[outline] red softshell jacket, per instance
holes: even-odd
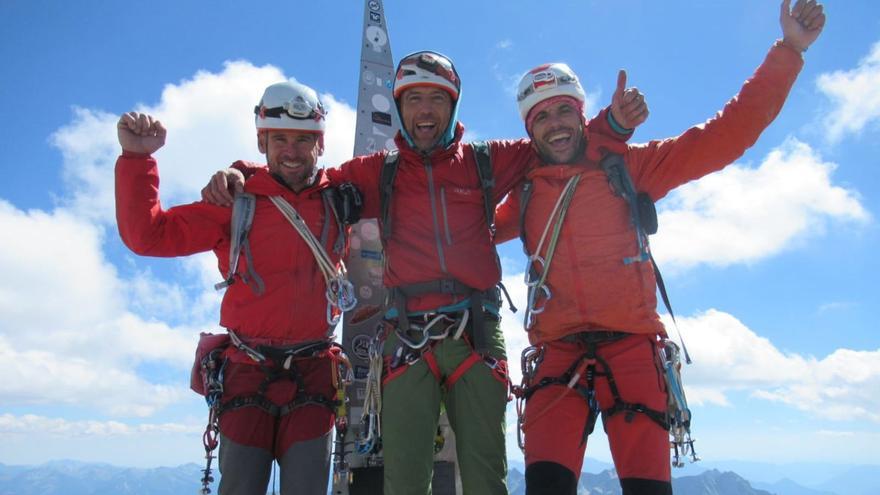
[[[465,127],[458,123],[454,141],[449,147],[424,154],[410,147],[398,132],[395,142],[401,154],[390,203],[391,235],[385,242],[386,265],[383,279],[387,288],[440,279],[455,279],[477,290],[488,290],[500,280],[500,269],[487,223],[482,191],[472,145],[460,142]],[[527,140],[492,140],[489,144],[494,179],[493,204],[497,204],[524,176],[527,169],[535,163],[536,158]],[[385,160],[384,152],[357,157],[327,172],[333,182],[351,181],[364,193],[364,218],[380,217],[380,172]],[[429,311],[458,301],[450,295],[432,294],[408,299],[408,311]]]
[[[340,256],[332,251],[339,232],[335,218],[326,218],[321,191],[331,185],[323,172],[319,170],[315,185],[297,194],[274,180],[264,168],[260,168],[245,184],[245,191],[256,195],[256,209],[249,237],[255,270],[265,282],[265,292],[259,297],[240,279],[227,288],[221,304],[220,325],[236,331],[240,337],[277,345],[324,339],[327,334],[325,282],[312,253],[301,237],[267,197],[275,195],[283,197],[299,212],[316,238],[320,239],[323,222],[332,221],[325,249],[337,264]],[[123,242],[136,254],[162,257],[183,256],[213,249],[218,261],[218,281],[225,278],[229,265],[230,225],[232,209],[199,202],[163,210],[158,198],[159,175],[156,160],[147,156],[124,153],[116,163],[116,208],[118,228]],[[245,273],[247,263],[243,251],[239,263],[239,273]]]
[[[646,192],[656,201],[678,186],[720,169],[734,161],[755,143],[760,134],[778,114],[803,64],[801,54],[777,42],[754,74],[716,116],[676,137],[634,145],[611,142],[587,130],[588,147],[583,161],[574,165],[542,165],[528,173],[534,186],[524,219],[528,253],[534,253],[550,214],[569,178],[576,173],[582,175],[564,222],[547,280],[552,296],[530,329],[530,341],[535,344],[589,329],[606,329],[638,333],[659,333],[665,331],[656,310],[656,281],[650,261],[624,265],[623,258],[638,255],[635,230],[631,224],[628,203],[611,192],[607,177],[597,164],[606,150],[622,154],[637,191]],[[513,238],[520,232],[519,186],[497,212],[498,242]],[[546,257],[546,240],[541,255]]]

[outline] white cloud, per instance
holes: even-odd
[[[829,140],[836,143],[846,133],[859,134],[869,123],[880,121],[880,41],[873,45],[869,54],[859,62],[859,66],[848,71],[837,71],[820,75],[817,81],[817,86],[833,103],[832,111],[824,118]]]
[[[354,108],[342,101],[336,99],[333,95],[326,93],[321,95],[321,99],[327,109],[327,129],[325,133],[325,153],[320,163],[327,167],[334,167],[353,157],[357,112]]]
[[[162,433],[199,433],[204,430],[204,426],[181,424],[177,423],[137,424],[128,424],[116,421],[93,421],[89,420],[73,421],[62,418],[52,418],[29,414],[18,416],[3,413],[0,417],[0,434],[45,434],[66,437],[74,436],[95,437],[130,436],[135,434]]]
[[[831,176],[837,165],[825,161],[808,145],[795,139],[790,139],[769,154],[757,169],[735,165],[678,188],[660,203],[660,232],[651,240],[655,255],[663,266],[672,265],[687,267],[703,263],[720,266],[736,263],[749,263],[777,254],[806,237],[822,232],[829,221],[866,222],[870,216],[862,205],[856,192],[832,184]]]
[[[0,268],[7,276],[0,280],[0,311],[4,316],[0,326],[0,376],[0,397],[5,405],[57,403],[93,407],[118,415],[146,415],[181,398],[184,388],[152,383],[136,374],[135,367],[144,363],[158,363],[181,370],[181,384],[191,359],[196,332],[188,328],[172,328],[164,323],[144,321],[130,312],[132,297],[151,290],[143,287],[144,279],[137,276],[132,290],[102,254],[103,229],[63,210],[22,212],[0,199],[0,222],[6,233],[0,246]]]
[[[880,398],[874,392],[880,389],[880,349],[869,351],[838,349],[823,358],[782,352],[767,339],[759,336],[732,315],[716,310],[710,310],[689,318],[680,318],[679,323],[695,362],[683,372],[689,400],[694,404],[713,403],[729,406],[727,394],[733,391],[750,391],[754,398],[783,403],[820,418],[835,420],[865,420],[880,423]]]
[[[496,49],[505,50],[512,48],[514,44],[512,40],[510,39],[503,39],[496,43],[495,47]]]

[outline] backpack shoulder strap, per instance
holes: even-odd
[[[519,226],[520,238],[524,251],[528,255],[526,244],[525,216],[528,204],[531,198],[533,187],[532,181],[527,179],[522,184],[519,200]]]
[[[334,187],[327,187],[321,191],[321,195],[324,208],[324,221],[322,227],[320,242],[322,246],[327,246],[331,219],[335,221],[338,229],[338,234],[335,242],[333,246],[333,252],[342,255],[345,243],[345,228],[336,207],[336,196],[338,193]]]
[[[384,161],[380,174],[379,190],[380,204],[380,218],[382,225],[381,238],[383,242],[389,238],[391,233],[391,226],[390,205],[393,186],[399,163],[399,151],[395,149],[387,152]]]
[[[256,204],[256,196],[249,193],[240,193],[235,196],[230,227],[230,242],[229,265],[226,279],[214,286],[216,290],[223,289],[234,283],[238,268],[239,260],[242,249],[244,250],[247,264],[247,276],[242,275],[242,279],[251,287],[255,294],[260,295],[266,290],[262,279],[255,271],[248,239],[249,232],[252,225]]]
[[[636,261],[650,261],[654,272],[656,283],[667,311],[670,315],[678,331],[687,364],[692,363],[683,339],[678,328],[662,275],[648,245],[648,235],[656,233],[658,225],[655,205],[647,193],[637,192],[622,155],[615,153],[608,153],[602,159],[600,163],[608,178],[609,184],[616,195],[622,197],[628,204],[632,221],[638,237],[640,252],[638,256],[624,259],[626,264]]]
[[[470,144],[473,149],[480,185],[483,192],[483,200],[487,223],[492,238],[494,238],[496,230],[495,219],[495,204],[493,198],[493,189],[495,184],[491,162],[490,152],[488,143],[484,141],[476,141]]]

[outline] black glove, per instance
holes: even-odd
[[[333,195],[334,203],[337,213],[341,222],[346,225],[353,225],[359,221],[363,207],[363,198],[361,192],[352,183],[346,182],[336,187],[336,194]]]

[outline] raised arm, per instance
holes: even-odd
[[[151,116],[130,112],[121,116],[116,128],[122,151],[115,168],[116,215],[119,233],[125,245],[137,254],[155,256],[180,256],[208,250],[216,246],[224,237],[228,225],[229,211],[206,204],[195,204],[180,206],[166,211],[162,209],[158,196],[159,179],[157,161],[150,155],[163,147],[167,133],[163,125]]]
[[[760,135],[779,113],[803,65],[802,51],[811,45],[826,24],[822,6],[812,1],[799,0],[793,9],[789,11],[789,0],[782,3],[780,22],[782,27],[783,39],[775,43],[764,61],[742,87],[737,95],[728,101],[721,111],[704,123],[691,127],[679,136],[629,147],[627,162],[638,190],[648,192],[656,201],[675,187],[723,168],[736,160],[757,141]]]

